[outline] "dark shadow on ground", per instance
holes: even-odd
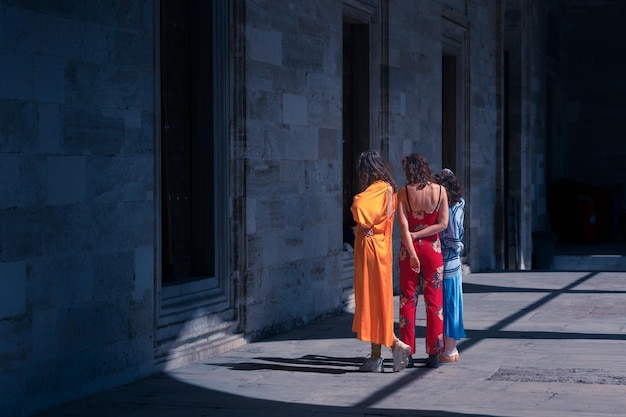
[[[548,293],[556,291],[560,293],[579,294],[626,294],[626,291],[604,290],[582,289],[583,290],[571,289],[565,291],[560,289],[540,288],[535,287],[531,288],[519,287],[507,287],[490,285],[486,285],[470,283],[463,283],[463,293],[466,294],[495,293]]]
[[[365,357],[351,357],[347,358],[333,357],[318,355],[307,355],[300,358],[264,357],[257,357],[253,358],[256,362],[222,363],[213,363],[207,362],[206,365],[227,367],[232,370],[243,371],[270,370],[293,372],[332,374],[359,373],[358,368],[364,361]],[[383,359],[384,371],[389,373],[393,372],[393,359]],[[426,358],[415,358],[416,367],[420,365],[425,366]]]
[[[418,417],[496,417],[491,415],[414,409],[396,409],[368,407],[366,403],[348,407],[327,406],[316,404],[301,404],[261,399],[217,391],[181,382],[165,374],[160,374],[117,389],[46,412],[37,417],[145,417],[160,416],[183,417],[307,417],[319,416],[330,417],[343,417],[356,415]]]
[[[486,339],[527,339],[550,340],[562,340],[566,339],[573,340],[626,340],[626,334],[592,333],[560,332],[527,331],[501,330],[497,331],[489,330],[466,330],[469,339],[478,341]],[[465,342],[460,342],[459,347],[466,346]]]

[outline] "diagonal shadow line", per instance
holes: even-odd
[[[514,330],[504,330],[478,329],[474,330],[466,328],[467,339],[459,343],[459,347],[466,346],[464,341],[468,339],[480,341],[487,339],[530,339],[553,340],[626,340],[626,334],[604,333],[588,333],[572,332],[550,331]],[[423,326],[416,326],[416,338],[425,338],[425,330]]]
[[[493,330],[466,330],[469,339],[480,341],[487,339],[526,339],[549,340],[615,340],[622,341],[626,340],[626,334],[591,333],[557,332],[531,331],[498,330],[495,334]],[[462,341],[458,347],[465,346]]]
[[[468,283],[463,283],[463,294],[470,294],[493,293],[518,293],[539,292],[543,293],[553,291],[549,289],[535,288],[505,287],[493,285],[489,285]]]
[[[569,291],[565,291],[562,293],[573,294],[626,294],[626,291],[614,290],[567,290]]]
[[[525,315],[530,311],[541,307],[560,295],[583,283],[599,273],[597,272],[592,272],[558,290],[553,290],[545,296],[529,305],[529,306],[501,320],[486,330],[486,332],[490,332],[499,331],[508,325]],[[354,405],[356,407],[370,407],[402,388],[411,383],[426,376],[433,369],[421,367],[422,372],[411,372],[389,385],[376,392]],[[479,342],[484,339],[467,339],[458,344],[459,348],[465,350],[469,349]]]
[[[556,290],[553,289],[543,288],[526,288],[514,287],[516,288],[490,285],[475,284],[463,283],[463,293],[466,294],[495,293],[550,293]],[[626,294],[626,291],[614,290],[595,290],[591,289],[587,290],[573,289],[568,290],[561,290],[562,293],[583,294]]]
[[[491,326],[486,330],[490,332],[502,330],[503,328],[526,315],[531,311],[535,310],[548,303],[557,297],[565,293],[587,281],[597,274],[597,272],[592,272],[558,290],[553,290],[544,296],[526,307],[521,309]],[[479,342],[480,340],[469,339],[461,342],[458,346],[464,349],[467,349]]]

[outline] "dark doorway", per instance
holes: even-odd
[[[354,195],[360,192],[357,175],[356,165],[358,154],[370,148],[370,84],[369,55],[370,46],[369,35],[370,25],[345,21],[343,25],[343,214],[344,242],[354,245],[353,227],[354,223],[350,208]]]
[[[515,184],[511,182],[511,175],[513,167],[516,166],[514,156],[515,146],[512,147],[515,143],[511,126],[511,102],[512,98],[511,91],[511,59],[509,51],[505,51],[503,55],[503,153],[503,168],[502,172],[503,184],[503,195],[505,219],[505,239],[506,251],[504,261],[504,269],[518,269],[520,264],[519,255],[519,209],[517,200],[513,197],[511,192]]]
[[[212,46],[212,3],[198,0],[193,1],[161,0],[161,121],[162,249],[162,284],[175,283],[213,276],[215,267],[214,220],[214,191],[212,81],[213,77]]]
[[[457,57],[450,55],[444,55],[442,58],[442,168],[448,168],[456,173],[458,169],[457,164],[457,150],[458,146],[457,139],[457,122],[458,118],[457,109]]]

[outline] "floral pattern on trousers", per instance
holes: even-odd
[[[420,273],[411,269],[408,253],[405,247],[401,245],[399,258],[400,278],[400,292],[399,327],[400,339],[411,347],[411,354],[415,353],[415,331],[416,311],[420,289],[420,277],[426,312],[425,350],[427,354],[438,354],[442,352],[444,347],[443,331],[444,329],[442,283],[443,275],[443,261],[439,238],[432,240],[418,239],[413,242],[420,261]]]

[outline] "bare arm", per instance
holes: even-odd
[[[406,203],[404,196],[398,193],[398,200],[397,217],[401,235],[401,240],[407,251],[410,259],[410,264],[413,269],[419,271],[420,265],[419,259],[413,245],[413,240],[409,228],[409,224],[407,216]]]
[[[446,229],[448,224],[449,218],[449,210],[447,194],[445,187],[441,187],[441,201],[436,222],[419,231],[410,233],[412,240],[418,239],[427,236],[433,235],[438,233]]]

